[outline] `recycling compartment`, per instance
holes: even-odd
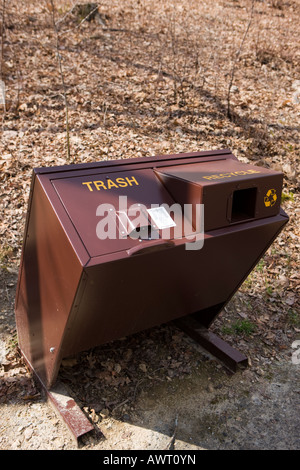
[[[129,159],[34,169],[33,174],[16,296],[15,311],[19,345],[23,356],[47,388],[55,383],[62,359],[79,352],[155,326],[193,314],[206,328],[210,325],[254,267],[289,219],[280,206],[283,174],[268,169],[239,162],[229,149],[205,152]],[[141,210],[136,218],[132,208]]]

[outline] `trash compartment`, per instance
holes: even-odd
[[[79,352],[155,326],[193,314],[208,328],[288,221],[288,217],[280,207],[283,174],[271,170],[239,162],[228,149],[157,157],[127,159],[35,169],[33,174],[16,296],[15,309],[19,346],[26,360],[48,389],[55,383],[62,359]]]

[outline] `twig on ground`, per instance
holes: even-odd
[[[175,442],[177,430],[178,424],[178,415],[176,415],[175,419],[174,430],[173,434],[165,450],[174,450],[175,446]]]
[[[227,95],[227,115],[230,120],[231,118],[230,101],[230,97],[231,89],[233,84],[236,68],[237,63],[238,61],[244,44],[249,30],[253,19],[255,0],[252,0],[250,15],[250,17],[243,37],[239,48],[236,53],[234,61],[231,70],[229,83]]]
[[[99,7],[98,3],[94,8],[90,10],[88,14],[80,21],[80,23],[73,28],[71,28],[65,31],[62,31],[61,34],[66,34],[75,30],[76,29],[80,28],[82,24],[86,21],[95,13],[96,13]],[[69,13],[76,7],[78,3],[77,2]],[[102,21],[102,26],[105,26],[103,22]],[[58,22],[58,20],[56,24],[60,23]],[[66,14],[65,16],[67,16]]]
[[[56,26],[57,26],[65,20],[74,10],[77,7],[78,3],[79,2],[74,2],[76,3],[66,12],[64,16],[56,21]]]
[[[61,55],[59,51],[59,33],[55,20],[55,15],[54,4],[53,0],[50,0],[51,6],[52,19],[53,27],[54,30],[56,35],[56,48],[57,56],[59,67],[62,85],[63,87],[63,92],[65,104],[66,122],[66,129],[67,151],[67,160],[70,161],[70,143],[69,126],[68,99],[67,101],[66,87],[64,79],[64,75],[63,72]]]
[[[2,8],[1,29],[1,48],[0,69],[0,104],[3,104],[3,112],[1,126],[1,130],[3,134],[5,116],[6,114],[5,90],[5,84],[3,80],[3,75],[4,53],[4,41],[5,23],[4,25],[5,17],[5,1],[7,0],[3,0],[2,3]]]
[[[4,35],[5,27],[4,23],[5,17],[5,4],[6,0],[3,0],[2,3],[2,9],[1,28],[1,63],[0,76],[0,80],[4,79],[3,78],[3,72],[4,54]]]
[[[117,405],[112,409],[112,413],[116,410],[130,401],[130,398],[127,398],[127,399]]]

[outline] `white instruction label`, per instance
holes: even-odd
[[[151,217],[154,223],[158,229],[163,229],[177,226],[167,211],[164,207],[157,207],[155,208],[147,209],[147,211]]]

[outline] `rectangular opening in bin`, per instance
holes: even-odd
[[[231,223],[234,223],[249,219],[255,218],[256,198],[257,192],[257,188],[248,188],[246,189],[235,190],[233,193],[232,204],[231,219]]]

